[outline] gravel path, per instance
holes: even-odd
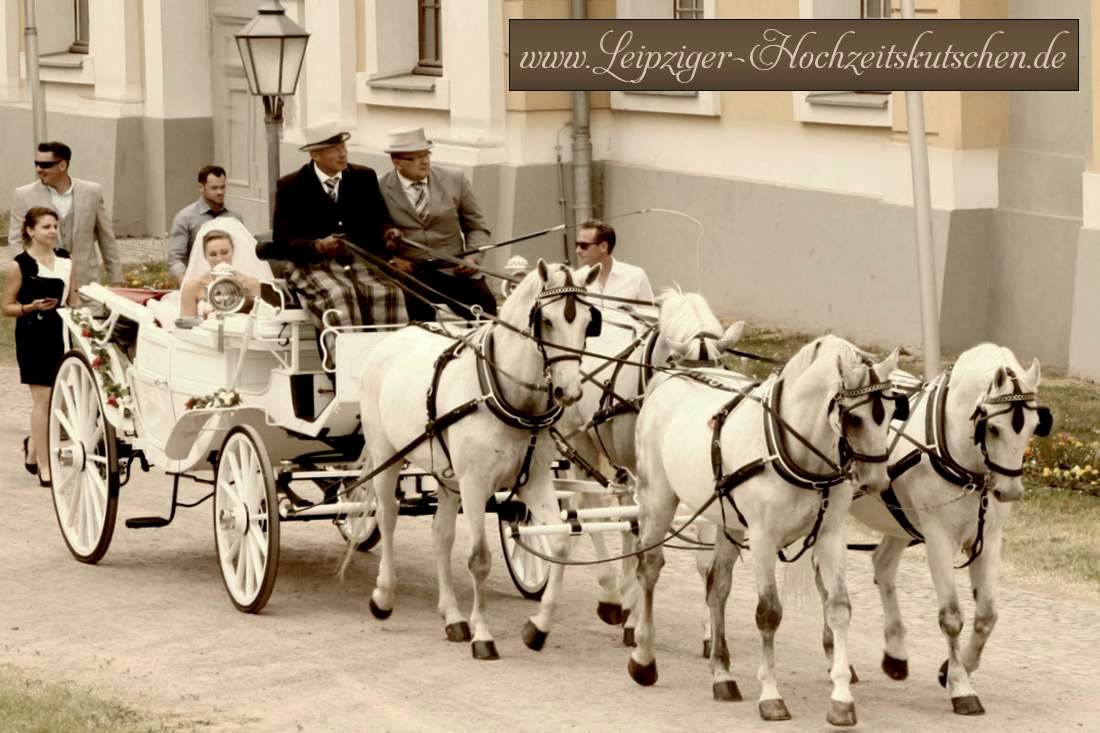
[[[167,511],[171,485],[161,474],[138,475],[122,492],[117,532],[109,553],[98,567],[81,565],[70,557],[57,530],[49,494],[20,468],[19,442],[26,429],[29,400],[12,367],[0,367],[0,383],[6,402],[0,427],[0,454],[11,468],[0,477],[0,492],[6,499],[0,523],[6,570],[0,577],[0,659],[45,678],[76,680],[170,719],[206,721],[211,730],[288,731],[381,730],[823,730],[829,690],[816,609],[788,607],[777,641],[780,683],[795,720],[766,726],[756,714],[758,639],[753,620],[755,602],[744,567],[736,568],[728,631],[734,671],[747,701],[733,704],[712,702],[708,666],[700,657],[701,588],[689,553],[670,552],[657,597],[659,683],[645,690],[629,680],[617,629],[606,627],[595,617],[596,588],[592,571],[571,571],[558,620],[541,654],[528,651],[518,632],[534,607],[513,591],[499,552],[494,553],[489,613],[503,660],[493,663],[473,661],[466,646],[446,643],[435,610],[429,518],[403,517],[398,526],[398,607],[385,623],[371,618],[366,606],[378,566],[375,554],[357,556],[343,585],[331,575],[342,551],[335,529],[325,523],[284,525],[281,573],[270,604],[261,616],[242,616],[228,604],[215,563],[209,504],[181,513],[171,528],[127,531],[124,517]],[[866,555],[851,555],[849,579],[854,616],[851,637],[852,660],[864,681],[854,687],[861,730],[976,732],[1100,730],[1100,644],[1100,606],[1005,588],[999,622],[975,681],[988,714],[980,719],[956,717],[934,674],[945,655],[928,574],[916,552],[905,560],[900,574],[901,602],[908,623],[911,679],[900,684],[879,673],[881,614]],[[461,603],[469,607],[465,531],[459,529],[454,562]],[[965,574],[960,574],[960,596],[969,597]]]

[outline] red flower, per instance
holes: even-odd
[[[100,368],[103,364],[103,361],[101,357],[97,357],[92,363],[92,367],[96,369]]]
[[[186,409],[193,409],[195,405],[196,400],[193,398],[191,398],[186,401],[185,406]]]
[[[108,404],[114,407],[118,407],[118,401],[116,395],[110,395],[107,399]]]
[[[91,336],[91,332],[88,328],[84,328],[81,333],[83,338],[88,338]]]

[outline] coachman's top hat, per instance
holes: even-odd
[[[388,134],[388,142],[383,151],[387,154],[414,153],[430,150],[433,146],[433,142],[427,139],[423,127],[392,130]]]

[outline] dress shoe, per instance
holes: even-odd
[[[26,470],[33,475],[38,474],[38,467],[36,463],[30,463],[28,460],[28,452],[29,436],[25,437],[23,442],[24,464]]]

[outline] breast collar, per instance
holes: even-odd
[[[784,436],[785,430],[777,419],[783,384],[782,377],[773,377],[763,385],[764,394],[761,396],[770,409],[763,410],[763,426],[768,452],[774,458],[773,466],[777,473],[787,482],[804,489],[820,490],[833,487],[848,479],[847,464],[840,464],[841,470],[822,474],[810,472],[798,466],[789,453]]]
[[[978,489],[985,485],[985,474],[972,471],[963,466],[950,454],[946,438],[946,410],[952,366],[950,366],[930,384],[925,421],[926,439],[929,443],[926,447],[932,467],[945,480],[961,488]]]
[[[478,338],[477,375],[485,403],[493,414],[504,423],[517,429],[534,430],[545,428],[555,424],[564,412],[564,407],[552,399],[553,390],[552,385],[548,385],[548,403],[546,412],[532,414],[522,411],[509,404],[502,392],[496,368],[490,362],[495,361],[493,354],[494,343],[492,338],[493,326],[487,326]]]

